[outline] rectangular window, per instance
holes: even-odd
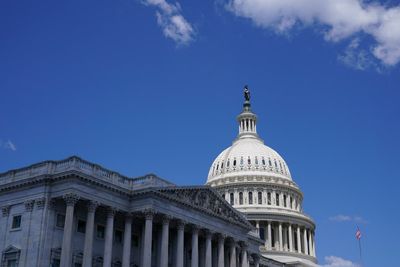
[[[280,194],[276,193],[276,206],[279,206],[280,204],[279,199],[279,195]]]
[[[78,220],[77,228],[77,232],[81,233],[85,233],[86,227],[86,221],[82,220]]]
[[[230,204],[233,205],[234,205],[234,194],[232,193],[230,193]]]
[[[13,259],[14,260],[7,260],[7,265],[5,266],[10,267],[17,267],[17,260]]]
[[[56,226],[60,228],[64,228],[65,219],[65,215],[61,214],[57,214],[56,219]]]
[[[96,237],[97,236],[99,238],[104,239],[105,233],[105,227],[101,225],[97,225]]]
[[[260,204],[261,206],[262,202],[262,192],[258,192],[258,204]]]
[[[13,216],[12,225],[12,229],[17,229],[21,227],[21,215],[15,215],[17,216]]]
[[[52,267],[60,267],[60,259],[53,259],[51,266]]]
[[[271,205],[271,194],[269,191],[267,194],[267,204],[270,205]]]
[[[115,233],[114,239],[116,243],[122,243],[123,237],[123,232],[120,230],[116,230]]]

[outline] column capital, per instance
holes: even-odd
[[[163,216],[162,214],[162,224],[164,225],[168,225],[173,218],[172,216],[164,214]]]
[[[28,200],[24,202],[25,207],[25,211],[31,212],[33,209],[35,201],[33,200]]]
[[[47,199],[44,197],[40,198],[39,198],[35,200],[36,205],[38,209],[43,209],[45,207]]]
[[[244,241],[240,241],[239,244],[240,242],[240,248],[241,246],[242,250],[247,250],[248,246],[248,243]]]
[[[143,210],[143,214],[144,214],[146,220],[152,220],[154,216],[156,213],[157,212],[153,209],[151,208],[147,208]]]
[[[118,209],[114,207],[108,207],[106,208],[107,212],[107,216],[108,218],[110,217],[114,217],[115,215],[118,211]]]
[[[186,224],[186,222],[182,220],[178,220],[177,223],[177,229],[180,230],[184,230],[184,228]]]
[[[213,232],[212,231],[208,229],[205,229],[203,230],[206,236],[206,238],[212,238],[212,235],[215,233]]]
[[[64,195],[63,198],[66,203],[67,206],[73,206],[77,203],[80,198],[77,194],[72,193],[68,193]]]
[[[227,235],[225,234],[219,233],[218,236],[218,241],[220,242],[224,242],[227,237]]]
[[[194,232],[199,233],[200,227],[199,226],[195,224],[191,224],[190,227],[191,225],[192,232]]]
[[[95,201],[89,201],[87,204],[88,213],[89,212],[95,212],[95,211],[100,204],[99,202]]]

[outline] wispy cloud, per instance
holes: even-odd
[[[361,266],[349,260],[344,259],[340,257],[334,256],[328,256],[324,258],[325,260],[325,264],[323,265],[319,265],[322,267],[359,267]]]
[[[338,214],[340,215],[333,216],[329,218],[330,221],[341,222],[348,222],[363,223],[367,223],[367,221],[361,217],[359,216],[353,216]]]
[[[346,48],[343,53],[338,55],[338,60],[347,66],[354,69],[362,71],[369,69],[374,69],[379,72],[382,72],[382,67],[377,64],[370,52],[360,47],[360,38],[356,37],[350,42]]]
[[[352,64],[356,59],[356,66],[360,69],[364,68],[368,61],[366,58],[366,53],[372,54],[371,56],[387,66],[393,66],[400,62],[400,5],[391,7],[385,6],[376,2],[360,0],[268,0],[261,1],[244,0],[228,0],[227,4],[227,8],[237,16],[248,18],[252,20],[257,26],[265,28],[272,29],[278,33],[287,33],[298,25],[305,26],[317,26],[322,29],[325,41],[336,42],[351,37],[355,36],[366,39],[371,39],[366,37],[372,37],[372,42],[368,50],[357,55],[350,55]],[[354,44],[350,47],[353,51],[357,49]]]
[[[0,148],[7,149],[12,151],[16,151],[17,149],[15,144],[10,140],[4,141],[0,139]]]
[[[189,43],[194,40],[195,32],[193,26],[185,19],[181,13],[181,7],[177,1],[174,5],[169,3],[164,0],[143,0],[142,3],[149,6],[153,6],[157,8],[156,14],[157,20],[158,25],[162,28],[164,36],[173,40],[179,45],[184,45]]]

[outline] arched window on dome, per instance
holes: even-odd
[[[239,205],[243,205],[243,192],[239,192]]]
[[[276,206],[280,206],[279,192],[278,194],[277,192],[275,196]]]
[[[255,160],[255,164],[258,165],[258,159],[256,155]]]
[[[244,163],[243,157],[241,157],[240,163],[241,167]]]
[[[248,195],[249,204],[253,204],[253,193],[251,192],[249,192]]]
[[[219,161],[217,164],[216,170],[218,171],[219,167]]]
[[[263,156],[262,159],[262,165],[265,166],[265,160]]]
[[[278,169],[277,163],[275,159],[274,164],[276,169]]]
[[[248,165],[251,165],[251,160],[249,156],[248,158],[248,162],[247,160]]]
[[[293,209],[293,198],[290,194],[289,196],[290,202],[290,209]]]
[[[271,194],[269,191],[267,194],[267,205],[271,205]]]
[[[230,204],[233,205],[234,205],[234,193],[230,193]]]
[[[286,203],[287,197],[284,193],[283,198],[283,206],[286,207],[287,207]]]
[[[229,168],[230,164],[230,160],[228,158],[227,163],[227,168]]]
[[[221,167],[221,172],[223,170],[224,162],[222,160]]]
[[[212,174],[215,175],[215,165],[213,165]]]
[[[236,158],[234,158],[233,165],[235,168],[236,166]]]
[[[269,166],[272,167],[272,163],[270,159],[269,160]]]
[[[262,203],[262,192],[258,192],[258,204],[261,205]]]
[[[281,162],[279,160],[279,162],[281,173],[283,173],[283,170]]]

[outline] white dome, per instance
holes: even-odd
[[[288,166],[281,156],[273,149],[265,145],[261,139],[254,137],[239,137],[233,144],[222,152],[214,161],[209,171],[207,183],[222,178],[237,176],[252,176],[257,175],[272,176],[292,180]]]

